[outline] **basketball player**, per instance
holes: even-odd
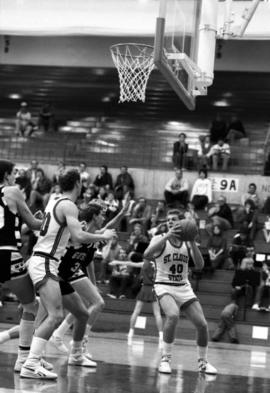
[[[59,283],[58,272],[59,260],[64,253],[70,236],[75,243],[89,243],[97,241],[109,240],[115,234],[115,230],[107,230],[102,234],[91,234],[83,230],[78,219],[78,209],[75,203],[81,191],[81,184],[79,171],[72,169],[59,176],[59,183],[63,193],[62,196],[51,200],[46,207],[44,218],[36,245],[34,246],[33,253],[28,262],[28,271],[35,287],[39,292],[40,300],[47,312],[47,316],[36,329],[31,346],[29,355],[21,370],[21,377],[27,378],[48,379],[57,379],[57,374],[43,367],[40,361],[41,355],[45,348],[46,344],[56,327],[61,323],[63,316],[62,300]],[[82,355],[82,341],[88,318],[87,309],[82,320],[80,326],[77,326],[76,338],[68,362],[70,364],[82,366],[89,366],[87,359]]]
[[[168,232],[157,236],[153,237],[148,247],[144,253],[144,257],[150,261],[154,259],[156,266],[156,274],[154,288],[162,309],[165,315],[165,321],[163,331],[164,338],[162,356],[159,368],[160,373],[171,373],[171,362],[172,348],[175,337],[175,332],[181,309],[183,310],[188,318],[193,324],[197,330],[198,360],[198,367],[200,372],[208,374],[216,374],[217,370],[207,361],[208,335],[208,327],[201,306],[192,289],[188,279],[188,263],[191,255],[197,269],[202,269],[204,264],[202,256],[195,241],[183,242],[181,239],[181,231],[180,220],[183,218],[178,210],[170,210],[167,215],[167,220]]]
[[[144,261],[140,262],[124,261],[115,260],[110,262],[110,266],[124,265],[136,268],[142,268],[141,272],[142,280],[142,285],[136,299],[136,303],[132,314],[130,320],[130,326],[128,336],[128,345],[131,345],[134,334],[134,330],[137,318],[140,314],[144,304],[147,303],[151,303],[159,335],[159,345],[161,348],[163,344],[162,319],[158,302],[154,292],[153,293],[154,275],[154,262],[148,263],[149,262],[144,263]]]
[[[18,357],[15,364],[14,371],[19,372],[28,354],[30,347],[34,331],[34,324],[37,307],[33,285],[28,273],[20,251],[22,245],[21,240],[21,224],[23,220],[31,229],[36,230],[40,228],[42,221],[33,216],[25,202],[24,196],[15,184],[15,170],[13,162],[2,160],[0,162],[0,235],[1,283],[5,283],[8,288],[17,296],[22,306],[22,313],[19,330],[19,344]]]
[[[97,247],[97,243],[93,243],[89,245],[80,245],[70,244],[67,249],[65,254],[62,258],[59,267],[60,285],[63,298],[67,300],[75,290],[80,296],[88,309],[89,315],[88,323],[83,342],[83,352],[86,357],[91,360],[92,356],[87,351],[87,346],[89,334],[94,323],[97,317],[102,310],[105,303],[96,286],[94,268],[92,261]],[[98,199],[90,202],[88,207],[80,211],[79,218],[84,224],[88,232],[93,233],[102,233],[107,229],[116,225],[126,213],[129,207],[128,204],[121,209],[117,216],[116,216],[102,228],[105,218],[104,213],[104,208]],[[74,322],[74,315],[68,314],[63,321],[60,326],[56,329],[51,337],[50,342],[54,344],[59,351],[63,353],[68,353],[68,349],[63,342],[64,335]]]

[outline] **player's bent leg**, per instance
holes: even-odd
[[[208,325],[206,320],[201,306],[199,302],[194,299],[193,303],[188,302],[187,306],[183,305],[183,309],[186,315],[196,328],[197,330],[198,359],[198,367],[200,372],[207,374],[216,374],[217,372],[216,368],[211,365],[207,360],[208,342]]]
[[[16,295],[20,302],[22,307],[22,316],[20,321],[19,334],[19,341],[18,356],[14,368],[14,372],[20,372],[21,368],[23,364],[26,360],[29,354],[31,344],[34,332],[35,317],[37,313],[38,308],[38,304],[35,298],[34,288],[31,280],[29,276],[30,275],[26,275],[10,281],[6,284],[12,292]]]
[[[75,316],[74,322],[73,335],[73,340],[76,341],[82,341],[82,340],[84,336],[85,330],[89,315],[88,311],[79,295],[77,293],[73,292],[72,294],[66,295],[62,297],[63,301],[63,306],[71,313]]]
[[[86,277],[72,283],[72,285],[75,290],[81,297],[84,300],[85,304],[88,308],[89,313],[89,317],[88,324],[92,327],[97,317],[104,307],[105,303],[97,288],[87,277]]]
[[[175,300],[172,296],[168,294],[164,294],[159,300],[160,306],[163,311],[165,315],[165,321],[163,331],[163,341],[164,339],[163,345],[161,361],[159,367],[159,372],[161,373],[170,374],[172,371],[171,366],[172,346],[174,341],[175,335],[176,326],[179,319],[179,308]]]
[[[162,346],[163,344],[163,323],[162,319],[159,305],[157,301],[156,301],[152,303],[153,312],[155,319],[157,327],[159,334],[159,345]]]
[[[139,300],[137,300],[135,306],[135,307],[131,316],[130,321],[130,326],[128,334],[128,344],[130,344],[132,343],[132,339],[134,334],[134,330],[137,318],[139,315],[141,311],[143,306],[143,302]]]
[[[51,379],[57,379],[57,374],[47,369],[41,358],[48,340],[55,329],[63,318],[63,314],[62,301],[59,283],[51,278],[47,278],[47,281],[43,282],[39,289],[40,298],[48,314],[45,319],[36,330],[31,346],[29,355],[26,361],[22,367],[20,375],[24,378]]]

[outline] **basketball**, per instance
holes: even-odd
[[[177,226],[179,227],[179,237],[184,241],[193,241],[198,234],[198,229],[196,224],[193,220],[187,219],[182,219]]]

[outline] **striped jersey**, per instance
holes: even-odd
[[[65,221],[64,223],[59,222],[58,218],[56,215],[56,208],[61,202],[65,200],[69,200],[68,198],[59,196],[51,199],[48,203],[45,210],[43,222],[40,230],[37,242],[33,249],[34,253],[39,252],[44,253],[59,260],[65,252],[70,236],[71,235]]]
[[[4,187],[1,187],[0,190],[0,248],[3,247],[7,250],[7,247],[11,247],[11,249],[17,248],[21,248],[22,244],[21,239],[21,219],[19,215],[12,212],[9,208],[5,200],[3,191]]]
[[[188,248],[185,242],[181,242],[179,246],[172,245],[171,240],[167,240],[162,250],[158,256],[155,256],[156,272],[155,283],[159,283],[174,284],[184,283],[188,282],[188,264],[190,256]],[[163,236],[162,234],[157,236]]]

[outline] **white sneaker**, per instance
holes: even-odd
[[[256,310],[259,311],[260,309],[259,305],[255,303],[252,307],[252,310]]]
[[[21,371],[22,367],[26,361],[28,359],[26,358],[17,358],[14,368],[14,372],[18,372],[19,373]],[[53,365],[50,363],[41,358],[40,361],[40,365],[46,369],[46,370],[51,371],[53,370]]]
[[[208,362],[207,360],[203,359],[198,359],[198,364],[199,372],[207,374],[211,374],[213,375],[217,374],[217,369]]]
[[[87,345],[88,343],[88,339],[86,338],[84,338],[82,342],[82,353],[87,359],[92,360],[93,358],[92,353],[91,355],[88,351]]]
[[[68,365],[78,366],[85,367],[97,367],[97,363],[87,358],[80,352],[76,353],[74,353],[69,355],[68,361]]]
[[[58,350],[60,352],[64,354],[68,354],[69,352],[68,348],[66,346],[63,341],[63,340],[60,336],[54,335],[52,335],[49,340],[49,342],[55,346]]]
[[[171,360],[171,356],[167,355],[163,355],[161,359],[161,360],[158,371],[161,373],[170,374],[172,373],[171,364],[170,366]]]
[[[41,365],[40,361],[35,364],[28,363],[26,363],[22,366],[20,374],[20,377],[23,378],[37,379],[52,380],[57,379],[57,374],[51,371],[47,370]]]

